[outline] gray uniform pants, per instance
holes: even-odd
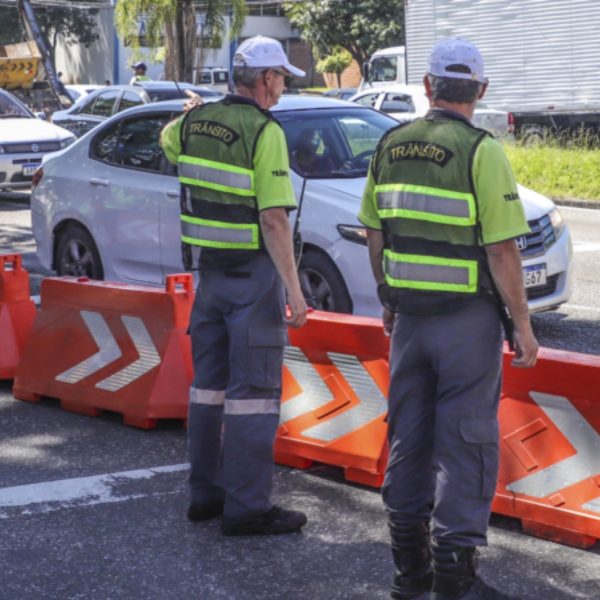
[[[425,317],[397,315],[391,342],[389,408],[389,462],[382,489],[384,504],[391,522],[402,527],[430,521],[432,538],[457,546],[486,545],[486,533],[498,470],[498,434],[497,411],[501,386],[502,331],[497,308],[488,300],[480,299],[455,312]]]
[[[190,481],[191,503],[204,504],[225,500],[224,515],[230,518],[252,516],[269,510],[273,470],[273,445],[279,419],[283,349],[286,342],[287,329],[284,324],[285,297],[282,283],[270,258],[264,253],[250,262],[229,271],[201,271],[190,323],[195,376],[190,393],[188,441],[191,467]]]

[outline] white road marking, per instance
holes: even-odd
[[[595,307],[583,305],[574,304],[568,303],[566,303],[561,306],[563,307],[578,310],[592,312],[599,312],[600,314],[600,309],[599,307]]]
[[[600,243],[592,242],[582,242],[573,242],[573,251],[577,253],[582,252],[600,252]]]
[[[137,480],[144,480],[151,479],[161,474],[182,471],[189,468],[189,464],[185,463],[85,477],[29,484],[5,488],[0,488],[0,520],[16,515],[8,509],[23,509],[16,514],[45,513],[66,508],[127,501],[133,499],[155,495],[151,492],[145,491],[124,494],[119,492],[119,485]]]

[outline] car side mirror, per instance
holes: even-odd
[[[41,111],[43,112],[35,112],[34,115],[37,118],[41,120],[47,120],[47,116],[45,112]]]

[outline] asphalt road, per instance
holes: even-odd
[[[392,568],[383,508],[377,491],[345,483],[338,469],[317,467],[304,471],[278,467],[275,482],[275,501],[306,511],[310,519],[303,534],[273,538],[230,539],[221,537],[217,522],[191,524],[183,517],[187,505],[185,432],[178,423],[162,422],[155,431],[141,431],[123,426],[118,415],[106,414],[95,419],[62,411],[54,400],[33,404],[13,400],[9,382],[0,382],[0,600],[194,600],[370,600],[387,598]],[[541,600],[600,599],[600,546],[585,551],[523,535],[516,520],[493,517],[490,532],[490,546],[482,550],[481,575],[504,591],[522,598]],[[564,208],[563,213],[572,228],[576,252],[576,288],[570,303],[556,312],[534,316],[534,325],[543,345],[600,355],[600,249],[599,244],[600,212]],[[0,195],[0,252],[22,251],[25,264],[32,273],[32,293],[38,293],[41,276],[33,254],[26,195],[15,200]]]

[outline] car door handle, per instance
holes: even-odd
[[[180,198],[180,196],[181,194],[179,190],[168,190],[167,192],[167,196],[175,198]]]
[[[97,185],[107,187],[110,185],[110,181],[106,179],[94,178],[89,178],[89,183],[93,185]]]

